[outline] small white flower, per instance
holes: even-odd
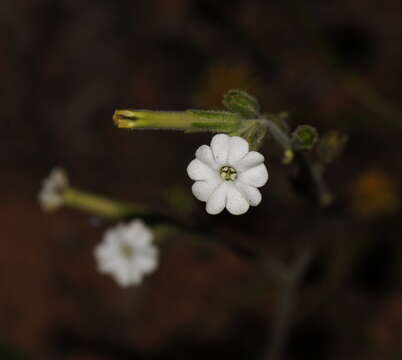
[[[95,257],[97,261],[98,271],[105,274],[110,274],[119,285],[123,287],[140,284],[144,275],[151,273],[157,268],[159,255],[158,248],[153,243],[153,232],[140,220],[134,220],[127,224],[120,224],[113,228],[106,231],[102,241],[95,249]]]
[[[219,134],[212,137],[211,146],[203,145],[198,148],[195,155],[196,159],[192,160],[187,168],[187,173],[192,180],[196,181],[192,187],[192,191],[195,197],[201,201],[206,202],[206,211],[210,214],[217,214],[223,211],[225,207],[232,215],[240,215],[246,213],[250,206],[256,206],[260,203],[262,198],[260,192],[257,188],[262,186],[268,181],[268,173],[264,161],[264,156],[256,151],[249,151],[249,145],[247,141],[241,137],[235,136],[231,137],[224,134]]]
[[[61,168],[53,168],[48,177],[44,179],[42,183],[42,187],[38,195],[38,199],[41,206],[43,210],[48,211],[52,211],[57,209],[62,205],[64,200],[63,197],[64,192],[68,186],[68,179],[65,171]]]

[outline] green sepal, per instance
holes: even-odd
[[[231,112],[225,111],[219,111],[197,110],[187,110],[186,112],[200,119],[200,121],[193,121],[190,128],[185,132],[197,132],[202,131],[223,132],[228,133],[238,128],[240,123],[241,119],[238,115]]]
[[[292,145],[295,150],[309,150],[313,148],[318,139],[318,134],[317,130],[313,127],[309,125],[299,125],[292,134]]]
[[[252,96],[246,92],[241,90],[234,89],[229,91],[223,98],[223,104],[227,110],[240,115],[245,118],[255,118],[259,117],[260,113],[260,107],[258,101]]]
[[[250,146],[250,150],[254,150],[255,151],[259,149],[262,145],[262,144],[267,132],[267,127],[265,123],[257,120],[252,120],[248,121],[244,121],[240,127],[235,131],[228,135],[234,136],[238,136],[242,137],[247,140]]]
[[[225,121],[229,119],[231,120],[235,119],[239,119],[238,115],[232,112],[227,111],[211,110],[188,109],[186,112],[190,113],[204,119],[210,119],[223,120]]]

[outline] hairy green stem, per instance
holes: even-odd
[[[264,122],[270,134],[275,140],[277,143],[283,147],[285,151],[288,150],[292,150],[292,143],[290,138],[275,122],[271,119],[267,118],[261,120],[264,121]]]
[[[141,218],[149,224],[157,225],[158,230],[157,235],[162,238],[167,234],[178,232],[184,232],[192,235],[196,238],[202,239],[202,242],[223,246],[227,247],[246,260],[251,261],[255,261],[256,257],[256,253],[249,248],[218,238],[212,234],[210,229],[196,228],[167,215],[162,214],[140,205],[129,204],[109,199],[105,197],[82,191],[68,186],[64,191],[63,195],[64,205],[65,206],[116,221],[121,220],[123,221],[135,218]]]
[[[113,219],[123,219],[129,217],[143,217],[151,215],[151,211],[145,208],[108,199],[108,198],[93,194],[69,187],[63,192],[64,200],[64,205],[73,208],[77,209],[96,215]]]

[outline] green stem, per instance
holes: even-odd
[[[288,268],[282,265],[278,269],[274,268],[276,264],[270,264],[269,260],[267,270],[271,271],[274,278],[278,280],[281,287],[280,292],[280,300],[277,307],[269,341],[266,341],[268,345],[263,354],[263,360],[279,360],[283,359],[283,353],[292,323],[292,319],[298,299],[298,291],[308,267],[313,259],[314,252],[311,247],[307,247],[303,252],[298,255],[293,264]]]
[[[169,112],[163,111],[133,110],[125,109],[115,111],[113,119],[117,127],[125,129],[155,129],[193,131],[207,131],[228,133],[245,137],[253,145],[257,148],[261,145],[266,129],[267,129],[273,138],[287,151],[292,151],[291,139],[271,118],[251,119],[242,119],[237,115],[233,113],[224,111],[210,111],[198,110],[176,111]]]
[[[290,138],[273,120],[269,119],[263,119],[268,130],[271,135],[276,141],[278,143],[286,150],[292,150],[292,143]]]
[[[155,238],[157,242],[163,239],[167,236],[177,232],[186,232],[193,235],[193,238],[203,238],[202,242],[207,242],[220,245],[224,245],[231,249],[240,256],[250,260],[255,259],[255,254],[250,249],[216,238],[211,234],[210,229],[205,230],[203,229],[194,228],[171,217],[163,215],[143,207],[116,201],[97,195],[89,193],[70,187],[64,191],[64,205],[76,209],[84,211],[88,213],[115,220],[126,220],[138,217],[148,222],[148,224],[155,224],[156,233]]]
[[[294,151],[291,139],[290,138],[274,121],[267,119],[265,119],[267,128],[272,137],[276,140],[277,143],[283,147],[284,151],[283,156],[283,160],[282,160],[284,164],[288,164],[292,162],[293,161],[295,152]]]
[[[112,200],[101,196],[96,195],[69,187],[64,191],[64,204],[67,206],[100,216],[115,219],[123,219],[129,217],[136,217],[134,216],[143,217],[148,216],[152,213],[145,208]]]
[[[305,172],[314,187],[318,202],[322,206],[327,206],[332,202],[332,197],[325,184],[323,179],[322,172],[314,168],[315,167],[303,158],[303,153],[293,146],[291,137],[277,124],[281,118],[281,114],[267,114],[260,118],[254,119],[245,119],[234,113],[225,111],[214,111],[192,110],[172,112],[124,109],[126,110],[116,110],[113,117],[114,122],[119,128],[132,129],[159,129],[182,130],[188,132],[217,132],[226,133],[233,136],[240,136],[246,139],[249,143],[252,150],[259,150],[267,131],[275,141],[284,149],[283,163],[288,164],[293,162],[297,162],[298,167],[302,169],[309,168]],[[300,161],[295,161],[296,157]]]

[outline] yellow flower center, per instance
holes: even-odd
[[[228,166],[223,166],[220,170],[220,175],[223,180],[228,181],[233,181],[237,179],[237,174],[236,170],[232,167]]]
[[[134,252],[133,248],[125,244],[123,245],[121,245],[120,248],[121,254],[124,256],[122,257],[128,258],[128,259],[132,257]]]

